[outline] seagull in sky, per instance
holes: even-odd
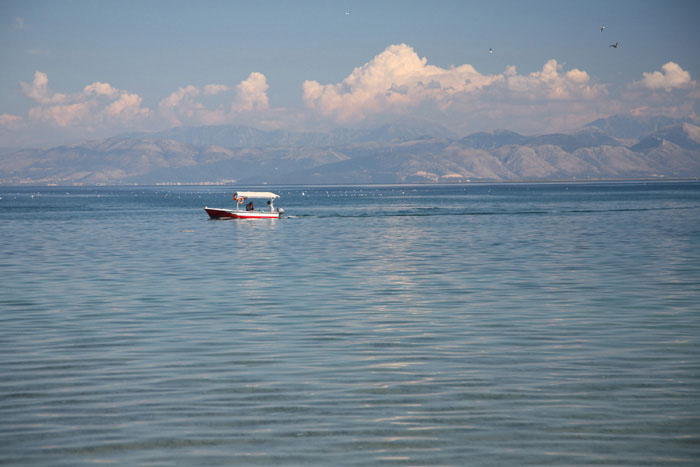
[[[345,12],[346,17],[347,16],[350,16],[351,15],[351,11],[349,10]]]
[[[605,25],[601,25],[600,27],[600,31],[603,32],[606,27]]]
[[[610,44],[609,47],[616,48],[618,48],[619,42],[614,43],[616,44]]]
[[[489,53],[492,54],[494,53],[494,50],[491,48],[489,48]]]

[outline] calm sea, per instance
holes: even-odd
[[[232,207],[232,187],[0,188],[0,464],[62,466],[110,463],[121,465],[621,465],[700,464],[700,182],[630,182],[427,186],[263,187],[278,193],[289,217],[274,221],[209,220],[202,207]]]

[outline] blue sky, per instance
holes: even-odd
[[[598,117],[616,114],[690,116],[700,113],[700,91],[696,82],[700,73],[700,2],[692,1],[407,1],[25,1],[4,0],[0,6],[0,146],[61,143],[137,130],[156,130],[178,125],[245,124],[266,128],[313,129],[331,127],[372,125],[408,116],[439,122],[459,134],[488,129],[505,128],[527,133],[569,130]],[[608,46],[619,41],[617,50]]]

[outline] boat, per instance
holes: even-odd
[[[236,205],[236,209],[215,208],[211,208],[205,205],[204,209],[212,219],[225,219],[229,218],[240,219],[278,219],[284,212],[283,208],[278,209],[274,207],[274,200],[281,196],[271,192],[264,192],[242,191],[233,194],[233,200]],[[267,199],[267,209],[254,209],[253,199]]]

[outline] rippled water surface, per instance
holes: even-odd
[[[279,194],[289,217],[278,220],[208,220],[203,206],[231,207],[231,187],[0,188],[0,465],[75,465],[111,462],[122,465],[390,465],[697,464],[700,460],[700,184],[695,182],[358,187],[264,187]]]

